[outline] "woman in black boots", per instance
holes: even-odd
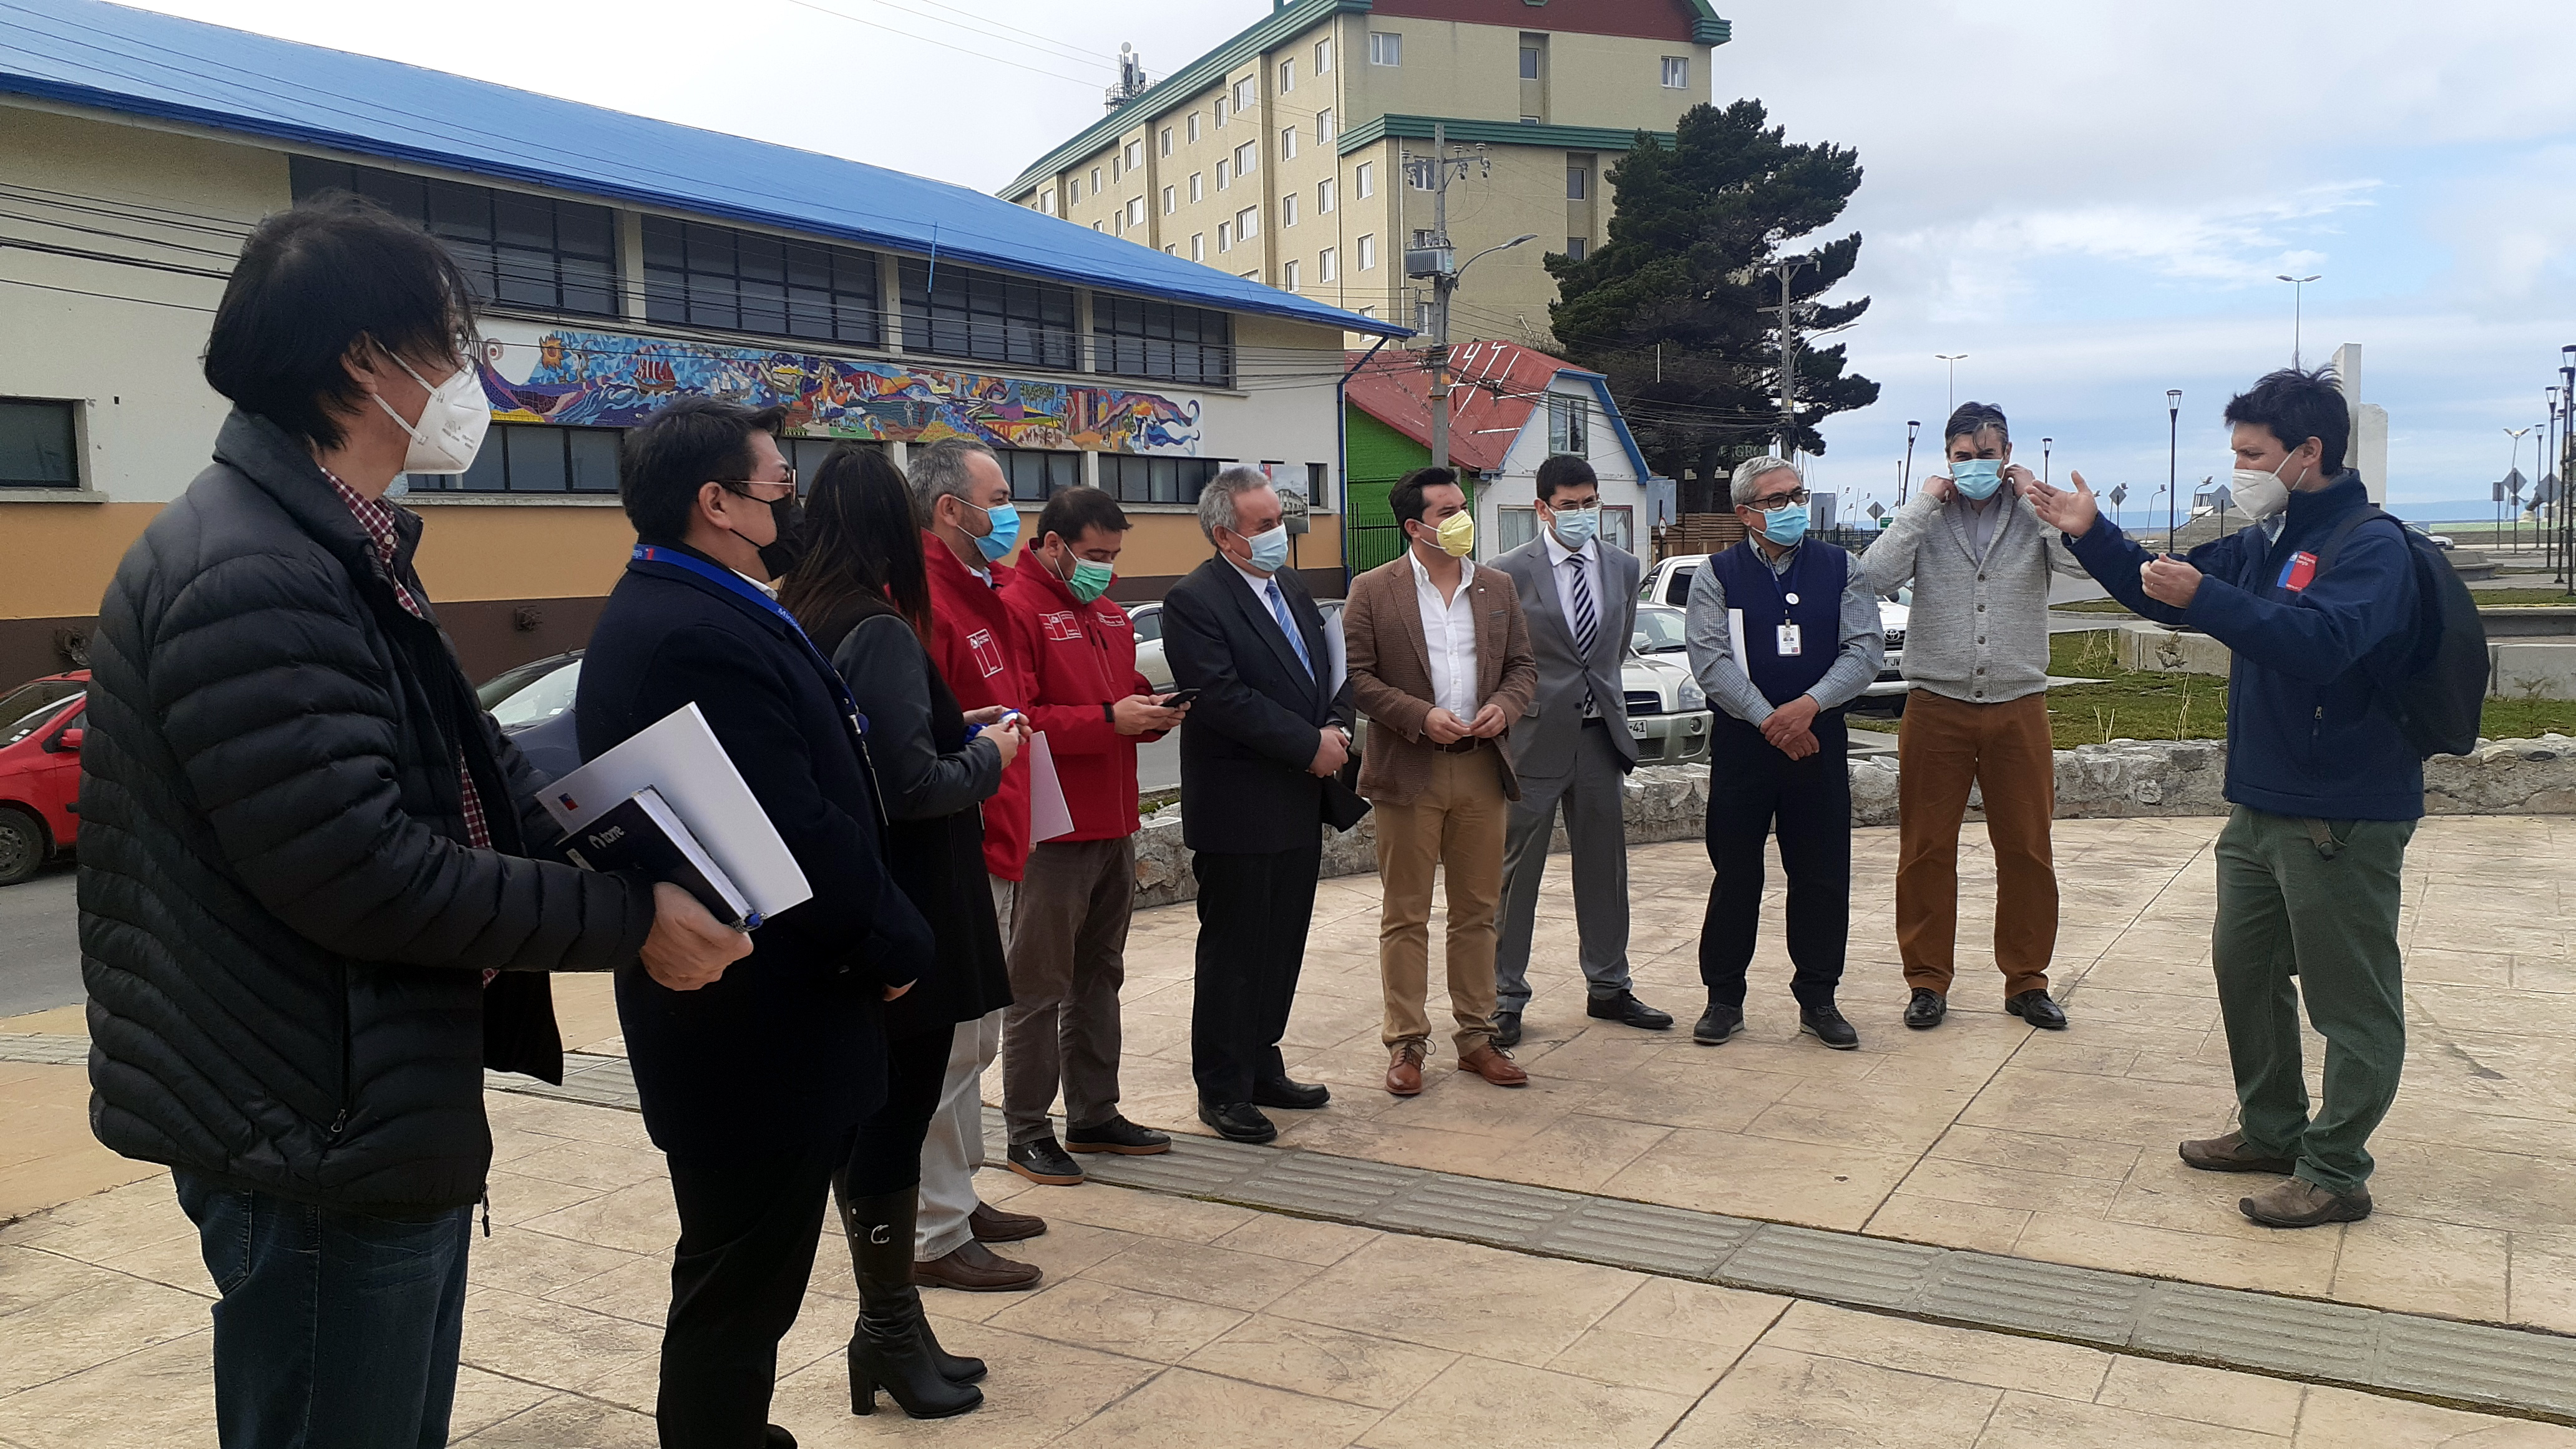
[[[980,809],[1027,738],[1025,724],[1002,725],[998,709],[965,716],[920,642],[929,625],[929,593],[918,520],[904,476],[877,449],[844,445],[818,468],[806,507],[802,557],[785,580],[779,598],[844,677],[867,724],[865,738],[887,812],[886,857],[891,874],[934,930],[938,967],[885,1009],[888,1086],[886,1105],[860,1128],[854,1150],[833,1183],[863,1304],[848,1352],[853,1413],[870,1414],[880,1386],[913,1418],[944,1417],[980,1406],[983,1361],[945,1354],[931,1334],[912,1277],[921,1146],[940,1092],[954,1027],[1010,1003],[1008,976],[983,859]]]

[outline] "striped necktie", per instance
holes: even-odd
[[[1583,559],[1580,555],[1571,555],[1564,561],[1571,572],[1571,591],[1574,613],[1572,624],[1579,655],[1588,663],[1597,639],[1598,619]],[[1583,709],[1587,716],[1595,712],[1598,706],[1588,682]]]

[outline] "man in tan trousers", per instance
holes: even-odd
[[[1383,1038],[1391,1053],[1385,1088],[1399,1097],[1419,1094],[1431,1030],[1427,1012],[1430,901],[1435,874],[1445,866],[1447,889],[1446,969],[1461,1069],[1499,1086],[1525,1086],[1528,1077],[1494,1041],[1496,926],[1510,804],[1520,793],[1502,738],[1535,697],[1537,672],[1524,614],[1513,581],[1468,562],[1475,530],[1464,492],[1446,468],[1423,468],[1406,475],[1390,493],[1390,507],[1409,544],[1404,555],[1353,580],[1342,620],[1354,706],[1370,721],[1357,788],[1373,804],[1383,897],[1380,950],[1385,1006]]]

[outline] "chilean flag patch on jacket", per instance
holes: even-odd
[[[2277,586],[2293,592],[2302,592],[2313,581],[2318,560],[2314,554],[2306,551],[2296,551],[2284,564]]]

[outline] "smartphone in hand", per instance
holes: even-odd
[[[1180,709],[1192,704],[1202,692],[1199,688],[1191,688],[1170,693],[1161,700],[1161,707],[1169,709]]]

